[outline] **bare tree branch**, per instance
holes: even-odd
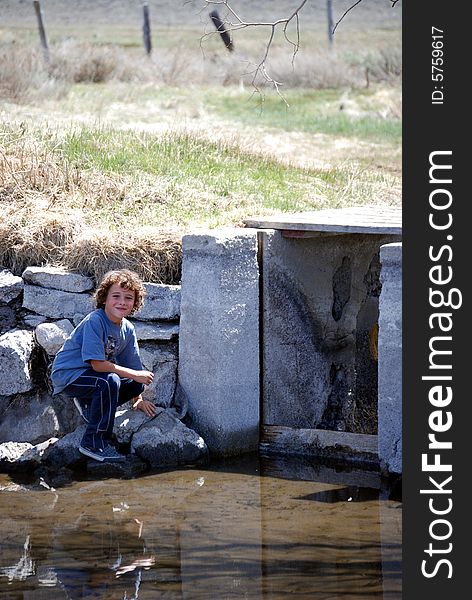
[[[231,5],[231,0],[203,0],[206,5],[212,5],[221,6],[226,9],[227,13],[223,20],[224,31],[229,33],[252,27],[265,27],[269,29],[269,34],[262,59],[257,63],[253,64],[253,69],[243,74],[246,75],[252,75],[252,84],[256,92],[263,96],[260,89],[257,84],[257,80],[260,75],[267,82],[271,84],[284,101],[287,104],[280,92],[280,87],[282,83],[275,80],[268,71],[267,62],[271,49],[275,34],[277,29],[281,28],[286,42],[292,46],[292,67],[294,64],[295,58],[300,48],[300,12],[309,0],[298,0],[297,6],[287,17],[268,22],[258,21],[245,21],[234,9]],[[343,14],[332,29],[333,35],[338,26],[348,13],[361,3],[364,0],[356,0]],[[295,40],[291,40],[288,34],[288,27],[293,21],[295,24]],[[205,38],[218,32],[214,32],[205,33],[200,40],[200,47]],[[399,1],[398,0],[388,0],[391,4],[392,9]]]
[[[356,6],[362,2],[362,0],[358,0],[346,10],[341,17],[336,23],[333,29],[332,33],[334,34],[338,26],[341,22],[351,10],[353,10]]]
[[[244,20],[234,9],[230,4],[230,0],[205,0],[206,5],[219,5],[225,7],[227,14],[224,19],[225,31],[232,32],[253,27],[264,27],[269,29],[269,34],[263,55],[260,61],[254,65],[253,69],[244,74],[253,76],[251,83],[257,92],[261,93],[256,80],[261,76],[266,82],[270,83],[281,97],[279,86],[282,84],[274,79],[270,74],[267,67],[267,61],[269,56],[276,31],[279,27],[282,31],[285,39],[292,47],[292,65],[300,46],[300,30],[299,13],[308,0],[299,0],[298,4],[294,10],[287,17],[268,22],[256,21],[258,22]],[[294,40],[290,39],[288,33],[288,28],[291,22],[295,22],[295,30],[296,34]],[[204,34],[202,40],[206,37],[215,33],[214,32]]]

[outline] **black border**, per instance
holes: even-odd
[[[472,494],[467,488],[472,488],[472,473],[468,440],[472,438],[470,414],[472,365],[471,323],[469,297],[472,256],[467,240],[472,239],[471,196],[467,179],[472,170],[468,140],[472,108],[467,89],[470,85],[469,42],[470,37],[469,3],[449,3],[430,0],[426,2],[402,2],[403,27],[403,346],[403,599],[449,600],[470,597],[466,573],[471,570],[468,540],[471,531]],[[429,495],[420,494],[420,489],[435,487],[427,484],[430,473],[422,472],[420,455],[428,451],[429,416],[433,408],[427,399],[431,382],[422,381],[422,376],[428,374],[430,337],[434,334],[429,327],[428,318],[433,311],[429,303],[429,270],[432,264],[428,254],[430,245],[436,248],[449,242],[453,252],[452,261],[442,263],[453,268],[453,279],[449,287],[458,288],[462,294],[462,307],[451,311],[453,320],[451,350],[453,399],[449,408],[453,417],[452,427],[443,437],[452,441],[452,450],[443,451],[441,458],[444,463],[447,456],[452,463],[451,495],[453,507],[447,516],[452,526],[452,535],[446,542],[435,542],[430,538],[429,527],[435,517],[428,508]],[[446,232],[434,231],[429,224],[429,197],[433,185],[429,182],[430,152],[452,150],[452,184],[447,186],[453,197],[451,209],[453,224],[448,232],[454,239],[446,241]],[[448,541],[452,543],[452,551],[435,557],[449,559],[452,566],[452,577],[448,579],[449,567],[441,564],[435,577],[427,578],[421,572],[422,560],[435,561],[423,552],[431,541],[444,550]],[[444,82],[432,82],[432,26],[444,30]],[[444,93],[444,104],[432,104],[432,91],[441,85]],[[437,481],[443,481],[446,473],[437,473]]]

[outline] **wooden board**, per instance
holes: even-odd
[[[345,234],[361,233],[366,234],[402,234],[402,213],[401,208],[395,207],[371,206],[362,206],[339,209],[331,209],[298,213],[284,213],[277,215],[254,217],[243,220],[247,227],[262,229],[274,229],[298,232],[319,232]]]

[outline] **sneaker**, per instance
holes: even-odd
[[[80,445],[79,448],[79,452],[88,457],[98,461],[103,462],[104,460],[104,451],[100,449],[94,448],[89,447]]]
[[[76,398],[74,396],[73,401],[79,413],[86,423],[90,423],[89,414],[89,406],[87,405],[81,405],[80,401]]]
[[[101,462],[119,462],[127,460],[125,456],[117,452],[113,446],[106,445],[104,449],[100,449],[83,446],[79,446],[79,452],[88,457]]]
[[[119,462],[124,461],[126,460],[126,456],[117,452],[115,448],[114,447],[110,445],[106,445],[103,451],[103,460],[109,462]]]

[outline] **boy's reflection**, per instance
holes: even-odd
[[[155,556],[148,552],[142,534],[142,524],[138,519],[124,518],[120,515],[102,520],[86,515],[79,517],[73,528],[62,528],[54,533],[54,561],[57,578],[70,599],[96,598],[109,599],[137,598],[143,569],[149,569],[155,565]]]

